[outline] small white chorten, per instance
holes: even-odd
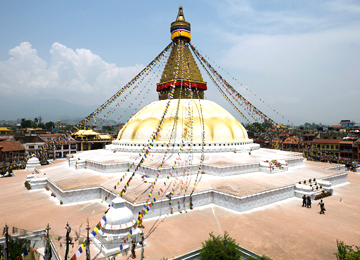
[[[41,166],[39,159],[36,157],[34,156],[27,161],[25,170],[28,171],[33,171],[35,167]]]
[[[137,228],[133,228],[136,221],[131,210],[125,206],[125,200],[120,197],[117,197],[112,201],[113,205],[109,210],[106,215],[106,223],[101,229],[97,236],[94,238],[93,243],[101,252],[105,257],[110,256],[115,254],[118,249],[120,252],[120,245],[122,245],[122,251],[130,247],[131,247],[131,241],[134,240],[137,242],[141,242],[140,234],[143,232]],[[128,243],[124,244],[124,237],[126,238],[131,229],[132,233],[130,240],[129,238]]]

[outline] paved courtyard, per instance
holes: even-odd
[[[325,215],[319,215],[319,207],[314,203],[311,209],[301,208],[301,199],[293,198],[281,201],[271,205],[240,213],[216,206],[208,206],[200,207],[186,213],[149,219],[144,221],[146,234],[155,224],[156,230],[147,238],[146,259],[157,259],[181,255],[201,247],[201,242],[208,238],[208,234],[212,231],[216,234],[221,234],[227,230],[239,245],[261,255],[264,254],[274,259],[335,259],[333,254],[336,250],[336,239],[342,240],[349,244],[360,245],[360,198],[358,194],[360,187],[360,175],[349,172],[348,183],[334,187],[334,195],[325,199],[325,205],[327,210]],[[81,234],[85,234],[86,217],[88,217],[92,228],[96,225],[108,206],[98,200],[75,204],[60,205],[58,200],[50,196],[51,192],[44,189],[27,191],[23,184],[29,172],[22,171],[16,171],[16,177],[0,179],[0,205],[1,211],[0,228],[6,224],[28,230],[34,230],[43,229],[49,222],[52,235],[65,235],[65,226],[67,221],[75,231],[82,224]],[[273,175],[258,173],[252,173],[224,178],[205,176],[201,183],[202,189],[215,188],[240,195],[260,189],[266,189],[276,186],[283,186],[303,179],[323,176],[340,172],[324,169],[328,164],[305,162],[303,166],[296,166],[287,173],[281,173]],[[76,186],[74,179],[79,178],[79,183],[84,182],[107,186],[119,177],[115,174],[93,173],[84,178],[84,174],[76,177],[76,173],[63,174],[47,172],[46,176],[55,178],[64,185]],[[54,242],[63,258],[65,248],[60,246],[60,242]],[[99,252],[92,248],[92,258]],[[76,251],[77,247],[71,248],[71,254]],[[116,259],[126,259],[122,255]],[[129,192],[129,197],[136,196]],[[65,163],[60,161],[54,165]],[[146,186],[140,186],[142,191]],[[85,259],[84,254],[80,259]]]

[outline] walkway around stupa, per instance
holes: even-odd
[[[301,165],[290,166],[288,171],[280,171],[270,174],[256,171],[248,173],[222,177],[205,174],[201,174],[200,179],[192,196],[194,208],[213,204],[239,212],[243,212],[293,197],[295,192],[295,183],[301,181],[315,178],[330,181],[332,186],[347,182],[347,173],[339,170],[339,165],[306,161]],[[105,198],[109,194],[108,203],[120,193],[121,183],[116,191],[113,186],[122,178],[124,184],[131,172],[103,173],[89,169],[78,169],[69,166],[69,161],[56,161],[53,165],[38,167],[35,175],[39,182],[39,188],[47,186],[56,196],[58,200],[66,204],[82,202]],[[176,184],[172,205],[169,205],[169,199],[165,197],[166,193],[171,191],[172,185],[170,180],[165,187],[166,176],[160,178],[152,194],[161,194],[145,218],[150,218],[170,213],[172,206],[174,213],[190,208],[190,193],[194,185],[195,175],[189,177],[189,186],[186,196],[180,190],[180,185]],[[140,174],[136,174],[124,197],[127,201],[127,206],[135,213],[141,211],[146,200],[151,184],[143,181]],[[275,156],[279,157],[279,153],[265,150],[254,151],[251,156],[243,156],[242,160],[248,164],[255,163],[261,158]],[[231,159],[232,153],[227,156],[208,158],[207,163],[220,164],[224,163],[224,158]],[[84,155],[79,154],[83,161]],[[185,208],[183,203],[185,198]],[[334,168],[338,170],[328,168]]]
[[[326,215],[319,215],[319,208],[316,201],[311,209],[301,207],[301,200],[295,197],[242,213],[234,211],[215,205],[197,207],[187,213],[148,219],[144,221],[145,229],[143,229],[146,235],[155,224],[156,230],[148,237],[145,252],[146,259],[160,259],[164,257],[175,257],[200,248],[203,241],[209,237],[209,233],[213,231],[216,236],[227,230],[231,237],[235,239],[238,244],[260,255],[264,254],[274,259],[337,259],[333,254],[336,250],[336,238],[350,244],[358,244],[360,225],[358,220],[360,212],[358,191],[360,187],[360,175],[349,172],[348,177],[348,183],[334,187],[334,194],[330,197],[325,198]],[[105,203],[96,200],[65,205],[60,205],[58,199],[50,196],[51,192],[44,189],[27,191],[23,184],[29,172],[22,171],[15,171],[16,177],[0,179],[0,206],[5,210],[0,217],[0,226],[9,225],[32,231],[42,229],[50,222],[50,235],[65,235],[65,226],[67,221],[75,231],[83,223],[82,234],[86,232],[84,227],[89,216],[90,227],[94,227],[99,221],[107,207]],[[326,168],[329,164],[312,162],[304,162],[304,167],[298,167],[297,175],[309,168],[313,171],[306,175],[302,179],[313,175],[316,170],[327,172]],[[87,174],[90,182],[97,179],[106,186],[106,182],[112,183],[118,176],[95,174]],[[97,248],[91,245],[91,254],[92,258],[96,256],[102,257]],[[65,247],[60,247],[60,242],[53,240],[62,257],[65,253]],[[78,247],[70,248],[70,255],[74,254]],[[230,182],[235,176],[223,178]],[[127,259],[128,256],[120,256],[115,259]],[[55,177],[53,173],[48,173],[43,177],[50,176]],[[65,163],[63,161],[56,161],[54,165]],[[71,175],[63,174],[64,180]],[[281,174],[279,179],[284,179],[285,174]],[[284,182],[273,181],[280,185]],[[251,183],[250,179],[244,185]],[[225,185],[224,182],[217,185]],[[79,259],[85,259],[84,255]],[[71,177],[69,182],[74,181]],[[135,253],[140,254],[140,250]]]

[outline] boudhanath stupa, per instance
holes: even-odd
[[[144,220],[167,215],[171,216],[181,214],[189,216],[198,208],[216,206],[239,213],[244,212],[290,198],[301,197],[305,194],[313,198],[323,191],[301,182],[312,178],[327,191],[333,192],[334,186],[347,182],[347,174],[342,165],[330,165],[305,161],[301,153],[260,148],[259,144],[254,143],[241,123],[228,111],[213,101],[204,99],[208,87],[203,78],[190,46],[191,38],[191,25],[185,18],[181,5],[177,17],[170,27],[172,47],[160,80],[152,90],[157,91],[159,100],[150,103],[137,112],[120,130],[116,139],[104,149],[79,152],[67,155],[66,160],[56,161],[44,166],[34,166],[34,173],[28,179],[34,189],[48,188],[64,206],[96,200],[100,203],[111,205],[113,199],[128,216],[116,219],[115,213],[111,213],[115,227],[105,226],[95,240],[96,247],[101,249],[101,243],[109,238],[98,237],[112,229],[126,235],[136,221],[139,212],[147,211],[143,216]],[[114,253],[114,244],[119,237],[111,238],[111,246],[104,251]],[[118,196],[122,197],[120,204]]]

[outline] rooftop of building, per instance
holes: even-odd
[[[0,127],[0,131],[3,131],[1,132],[6,131],[12,132],[13,130],[8,129],[7,127]]]
[[[22,146],[20,142],[16,141],[2,141],[0,144],[0,150],[3,152],[23,151],[25,150],[23,146]]]
[[[343,144],[352,145],[354,141],[344,141],[342,140],[338,143]]]
[[[298,144],[300,141],[299,137],[295,136],[291,136],[291,137],[286,138],[283,143],[284,144]]]
[[[308,137],[312,137],[317,135],[313,133],[306,133],[308,134],[304,134],[304,136]]]
[[[309,143],[316,144],[339,144],[341,141],[341,139],[315,139]]]
[[[63,134],[59,134],[53,133],[55,134],[39,134],[40,137],[58,137],[63,136]]]
[[[334,125],[330,127],[336,129],[340,129],[343,127],[340,125]]]

